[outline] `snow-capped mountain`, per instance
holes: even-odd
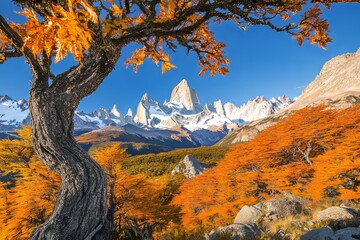
[[[8,96],[6,95],[4,96],[0,96],[0,131],[4,131],[11,130],[15,128],[19,128],[22,124],[28,124],[29,120],[29,115],[28,104],[26,100],[15,101]]]
[[[129,124],[144,129],[155,129],[170,130],[179,127],[191,132],[198,136],[198,143],[212,137],[207,132],[221,131],[224,134],[229,131],[246,122],[251,121],[268,116],[291,104],[291,100],[284,96],[267,100],[263,97],[258,97],[240,106],[229,103],[223,104],[221,100],[216,101],[210,104],[201,105],[196,90],[189,87],[188,82],[184,79],[173,89],[169,101],[166,101],[162,104],[149,98],[146,92],[139,102],[135,116],[130,108],[126,114],[121,114],[118,110],[115,104],[112,109],[99,108],[99,110],[88,113],[77,111],[74,117],[75,132],[81,133],[103,128],[107,126],[124,126]],[[0,130],[7,131],[20,127],[22,123],[29,124],[29,112],[26,100],[16,101],[7,96],[4,96],[0,98]],[[214,141],[220,137],[216,136]],[[209,130],[204,132],[199,130]]]
[[[115,104],[111,110],[102,108],[89,114],[83,112],[77,111],[75,112],[74,121],[75,131],[83,132],[88,130],[90,131],[96,129],[102,128],[108,126],[123,126],[127,124],[135,124],[133,120],[132,111],[129,107],[127,115],[122,115],[118,110]]]
[[[291,104],[291,100],[284,96],[267,100],[263,97],[258,97],[238,107],[230,102],[223,105],[221,99],[211,104],[206,104],[202,107],[195,89],[191,90],[185,78],[173,89],[169,102],[165,101],[164,105],[156,101],[150,100],[147,93],[145,93],[138,105],[136,115],[134,120],[138,125],[154,128],[168,129],[177,126],[182,126],[191,131],[202,129],[208,129],[214,126],[222,126],[232,124],[236,124],[240,125],[246,122],[256,120],[270,115]]]

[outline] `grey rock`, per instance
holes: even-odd
[[[340,240],[353,240],[360,239],[360,227],[356,228],[354,227],[350,227],[348,228],[342,229],[335,232],[334,237],[335,239]]]
[[[316,215],[315,219],[318,221],[323,221],[340,220],[347,220],[356,218],[356,211],[350,208],[338,207],[331,207],[321,211]]]
[[[205,235],[204,238],[207,240],[222,240],[229,239],[229,238],[233,240],[251,240],[260,239],[261,235],[261,231],[255,223],[250,223],[252,224],[234,224],[224,227],[220,227],[216,230],[212,230],[210,233]]]
[[[244,205],[238,213],[234,221],[235,225],[237,222],[238,224],[247,223],[253,223],[257,221],[262,215],[262,213],[261,209],[254,206],[250,206]]]
[[[329,227],[322,227],[324,228],[319,228],[311,231],[301,236],[300,235],[300,240],[335,240],[334,235],[334,231]]]
[[[185,177],[190,178],[196,177],[198,175],[203,173],[204,169],[209,168],[209,166],[203,163],[202,163],[192,156],[190,155],[186,155],[184,159],[173,169],[171,173],[173,175],[177,173],[183,173]]]

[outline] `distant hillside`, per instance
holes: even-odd
[[[250,205],[271,197],[280,191],[285,191],[305,197],[314,201],[337,199],[360,199],[360,143],[360,103],[346,109],[328,109],[324,106],[302,109],[279,121],[259,134],[251,141],[232,146],[216,167],[205,171],[203,175],[184,182],[180,189],[181,194],[175,198],[174,203],[181,205],[184,216],[183,221],[184,225],[194,229],[200,225],[211,228],[231,223],[238,210],[244,205]]]

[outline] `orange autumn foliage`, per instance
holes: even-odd
[[[49,170],[46,167],[37,157],[32,148],[30,137],[31,131],[30,127],[25,126],[14,135],[18,138],[14,140],[5,139],[0,141],[0,222],[1,226],[0,231],[0,239],[28,239],[30,234],[34,228],[44,222],[51,212],[57,196],[59,183],[59,177]]]
[[[23,40],[22,46],[15,47],[13,42],[5,32],[0,30],[0,64],[10,57],[19,56],[19,50],[24,51],[28,49],[36,57],[43,55],[58,62],[71,53],[77,61],[81,62],[90,52],[98,47],[103,47],[104,40],[110,40],[106,46],[109,51],[118,51],[117,46],[125,46],[132,42],[140,45],[124,63],[134,67],[135,72],[146,58],[152,59],[156,64],[161,63],[162,73],[175,67],[170,61],[170,56],[167,52],[176,50],[178,46],[182,46],[189,52],[194,52],[198,57],[200,70],[199,75],[203,75],[207,70],[212,76],[217,73],[222,74],[227,74],[229,61],[224,55],[225,44],[216,40],[214,34],[210,29],[211,22],[220,23],[226,21],[233,21],[239,28],[244,30],[253,25],[265,25],[277,31],[287,32],[301,44],[306,40],[323,48],[332,41],[329,35],[329,23],[322,17],[324,9],[330,9],[332,4],[342,2],[354,2],[350,0],[282,1],[274,3],[266,1],[238,2],[196,1],[177,0],[145,1],[98,1],[73,0],[59,1],[39,1],[13,0],[23,6],[21,14],[27,18],[26,22],[22,24],[11,23],[11,27]]]
[[[178,213],[177,208],[168,205],[163,198],[164,191],[169,180],[164,178],[153,181],[149,180],[143,175],[130,175],[121,169],[121,162],[128,157],[124,149],[120,149],[120,143],[115,143],[111,145],[112,146],[96,150],[93,155],[94,159],[100,164],[106,173],[108,178],[108,184],[109,212],[114,220],[114,224],[113,239],[120,239],[130,235],[138,239],[151,236],[156,228],[160,228],[165,226],[171,221],[177,217]]]
[[[0,140],[0,222],[0,239],[28,239],[32,231],[46,220],[51,213],[56,199],[60,184],[59,176],[50,171],[46,167],[37,157],[33,150],[30,138],[31,130],[29,126],[25,126],[15,134],[16,139],[6,139]],[[121,162],[128,157],[124,149],[120,149],[118,144],[114,144],[109,147],[96,150],[92,156],[102,167],[108,176],[108,188],[109,210],[113,211],[114,224],[113,237],[117,239],[129,235],[137,237],[148,232],[152,232],[156,228],[164,226],[174,219],[178,219],[178,209],[169,205],[164,198],[164,190],[170,179],[163,178],[157,181],[148,180],[144,175],[129,175],[121,169]]]
[[[239,209],[244,205],[250,205],[269,198],[280,191],[287,191],[316,201],[333,198],[344,199],[353,199],[360,198],[358,188],[360,184],[360,145],[358,141],[360,137],[360,105],[356,105],[350,108],[342,110],[328,110],[323,106],[300,110],[281,120],[275,125],[265,130],[250,142],[240,144],[232,147],[225,157],[215,168],[207,170],[204,174],[194,179],[188,180],[181,186],[179,195],[175,197],[173,203],[182,206],[183,223],[187,230],[194,230],[198,227],[209,229],[217,226],[231,223]],[[309,163],[305,159],[304,153],[308,150]]]

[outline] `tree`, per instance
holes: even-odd
[[[74,112],[82,99],[94,92],[110,72],[114,69],[123,49],[131,43],[135,42],[141,45],[125,63],[136,69],[148,58],[152,59],[156,64],[161,63],[163,72],[174,67],[170,62],[170,57],[164,50],[175,51],[178,45],[196,53],[199,59],[200,75],[207,71],[212,75],[226,73],[228,61],[223,55],[224,43],[217,42],[210,29],[211,22],[234,21],[239,27],[244,29],[251,25],[265,25],[276,31],[288,32],[301,44],[306,39],[323,47],[332,40],[328,37],[328,24],[321,16],[323,6],[330,8],[331,3],[349,1],[347,0],[318,0],[312,1],[298,0],[280,1],[262,0],[258,1],[198,0],[194,1],[182,0],[122,0],[118,1],[110,0],[13,0],[24,9],[21,13],[28,19],[24,24],[17,24],[6,21],[0,14],[0,63],[11,57],[24,57],[29,65],[33,76],[30,92],[30,112],[32,127],[32,140],[35,151],[47,167],[61,176],[61,189],[53,212],[46,222],[32,233],[32,239],[108,239],[110,235],[110,225],[107,219],[106,175],[100,166],[78,145],[73,137],[73,120]],[[55,76],[51,71],[52,62],[58,62],[70,53],[80,63]],[[296,14],[302,14],[299,18],[291,18]]]

